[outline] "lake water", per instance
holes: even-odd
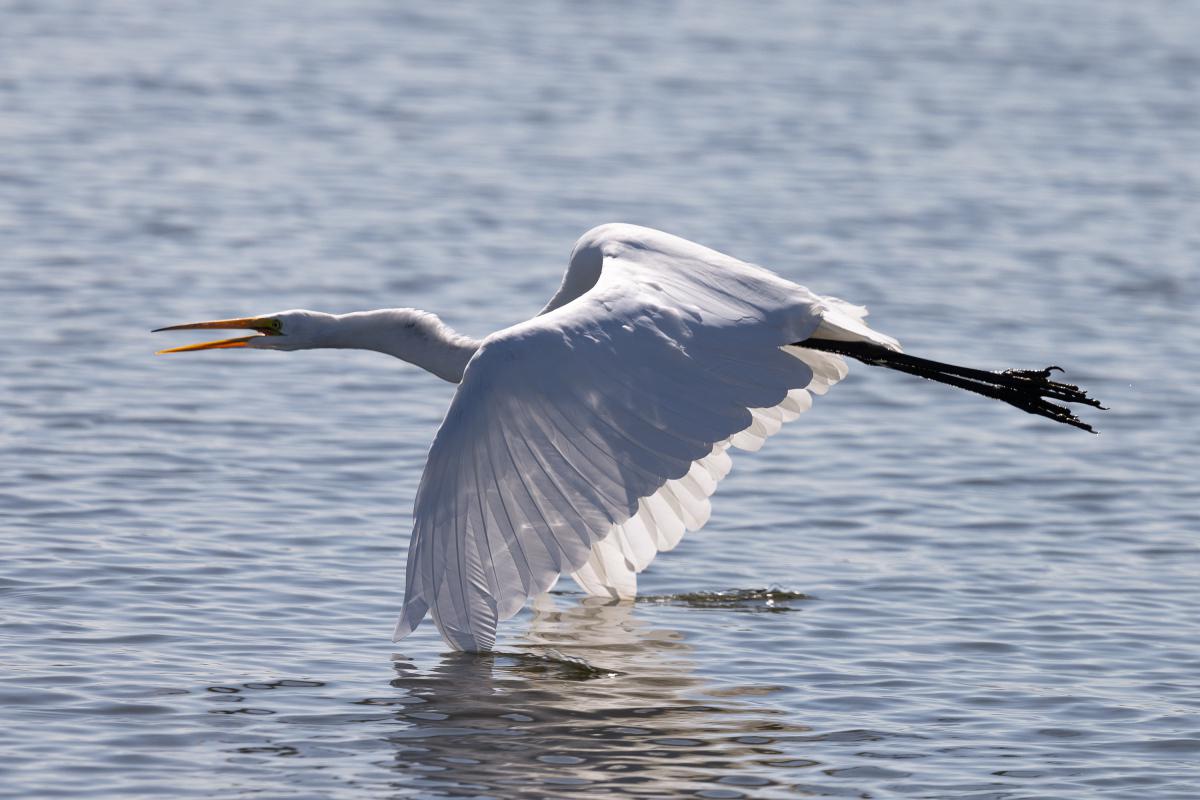
[[[388,2],[29,2],[0,3],[0,711],[0,796],[13,798],[738,797],[1193,798],[1200,794],[1200,325],[1200,7],[1191,1],[953,2],[400,4]],[[393,646],[415,484],[452,387],[381,354],[221,352],[155,358],[153,350],[190,340],[148,330],[173,323],[305,307],[334,312],[412,304],[477,337],[535,314],[555,289],[576,236],[614,219],[659,227],[767,266],[816,290],[870,305],[873,323],[919,355],[989,368],[1061,366],[1113,410],[1084,412],[1097,437],[933,384],[862,367],[758,453],[741,455],[716,497],[713,521],[642,575],[640,601],[610,606],[586,600],[568,582],[504,626],[494,657],[447,654],[431,625]]]

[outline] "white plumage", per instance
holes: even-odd
[[[665,233],[633,225],[611,224],[592,229],[577,242],[561,287],[540,315],[478,341],[456,334],[430,314],[406,308],[333,315],[297,310],[259,317],[177,325],[167,329],[249,328],[251,336],[179,347],[164,352],[236,347],[289,350],[323,347],[365,348],[392,354],[460,385],[432,446],[417,494],[403,608],[394,635],[401,639],[431,613],[445,641],[461,650],[488,650],[494,643],[497,625],[567,572],[590,594],[620,598],[636,595],[637,573],[709,518],[710,497],[731,466],[730,448],[754,450],[847,374],[842,354],[1002,400],[1027,411],[1091,431],[1067,409],[1045,398],[1100,405],[1076,387],[1047,380],[1051,370],[986,372],[899,354],[898,342],[865,326],[866,309],[810,291],[754,265]]]
[[[493,646],[496,625],[567,572],[589,593],[623,598],[636,595],[636,576],[659,552],[675,548],[685,531],[703,527],[710,514],[709,497],[730,468],[729,447],[752,450],[811,405],[810,392],[822,394],[847,373],[839,356],[787,346],[818,333],[832,339],[865,340],[896,348],[895,341],[864,326],[863,309],[816,295],[771,273],[675,236],[640,227],[614,224],[592,229],[576,245],[562,288],[540,316],[489,336],[474,355],[433,444],[417,496],[404,605],[394,638],[406,636],[430,611],[443,637],[457,649],[484,650]]]

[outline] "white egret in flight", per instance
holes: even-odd
[[[1090,431],[1061,401],[1100,406],[1077,387],[1049,380],[1051,370],[988,372],[903,355],[896,340],[865,325],[866,308],[817,294],[763,269],[670,234],[628,224],[606,224],[589,231],[576,243],[561,287],[538,316],[477,340],[455,333],[432,314],[405,307],[335,315],[300,309],[247,318],[177,325],[159,330],[250,329],[251,335],[160,351],[166,353],[222,348],[274,349],[357,348],[388,353],[459,385],[431,448],[416,496],[404,602],[394,639],[408,635],[430,612],[444,640],[459,650],[486,651],[493,647],[497,623],[515,614],[529,598],[548,590],[565,571],[588,593],[626,599],[636,594],[636,574],[709,518],[709,498],[730,468],[730,448],[754,450],[848,373],[842,355],[919,376],[1004,401],[1028,412]]]

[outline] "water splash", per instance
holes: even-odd
[[[732,589],[710,592],[695,592],[666,595],[650,595],[637,598],[637,602],[662,605],[681,605],[689,608],[730,610],[760,613],[775,613],[799,610],[792,604],[815,599],[809,594],[772,587],[766,588]]]

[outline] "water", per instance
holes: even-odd
[[[1200,783],[1200,474],[1195,310],[1200,299],[1200,10],[1191,2],[667,4],[408,7],[390,3],[4,3],[0,10],[0,285],[5,315],[0,347],[0,638],[0,796],[19,798],[667,796],[736,797],[1194,798]],[[1113,410],[1084,413],[1102,432],[1095,437],[945,388],[862,368],[758,454],[738,458],[708,527],[653,564],[637,604],[606,606],[581,598],[568,583],[504,626],[495,657],[448,655],[430,626],[393,647],[413,489],[452,387],[378,354],[221,352],[154,358],[153,349],[187,341],[146,332],[163,324],[308,307],[337,312],[391,305],[419,305],[476,337],[535,313],[554,290],[575,237],[611,219],[654,225],[769,266],[817,290],[871,305],[874,323],[920,355],[995,368],[1060,364]]]

